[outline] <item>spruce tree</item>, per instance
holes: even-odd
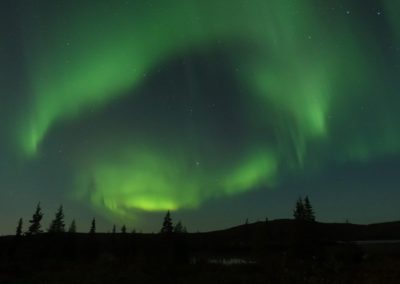
[[[299,198],[297,202],[296,201],[296,206],[294,212],[294,219],[298,221],[304,221],[305,219],[305,210],[302,198]]]
[[[305,221],[314,222],[315,220],[315,214],[311,204],[307,195],[304,200],[304,207]]]
[[[73,219],[69,227],[68,232],[69,233],[76,233],[76,224],[75,219]]]
[[[116,225],[113,225],[112,232],[114,235],[116,232]]]
[[[121,228],[121,233],[126,234],[127,230],[126,226],[124,224]]]
[[[22,232],[23,220],[21,217],[18,222],[18,224],[16,230],[16,236],[18,237],[22,236]]]
[[[175,226],[173,232],[176,233],[182,233],[184,232],[184,228],[180,220]]]
[[[173,232],[173,226],[172,219],[170,215],[170,211],[169,210],[166,214],[166,216],[164,218],[163,224],[161,229],[161,233],[164,233],[169,234]]]
[[[91,224],[90,230],[89,233],[92,234],[96,233],[96,222],[95,218],[93,218]]]
[[[64,219],[63,206],[60,206],[57,212],[56,212],[54,220],[51,223],[48,232],[51,233],[61,233],[65,232],[65,226]]]
[[[34,235],[42,233],[41,226],[41,221],[43,217],[43,213],[41,211],[40,202],[39,202],[36,208],[35,212],[32,216],[32,219],[28,221],[31,225],[30,224],[27,234],[30,235]]]

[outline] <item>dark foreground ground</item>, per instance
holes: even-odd
[[[239,226],[228,230],[207,233],[163,235],[157,234],[72,234],[51,235],[46,234],[30,237],[0,237],[0,283],[169,283],[368,283],[400,283],[400,243],[383,241],[396,238],[399,223],[392,223],[376,227],[359,227],[347,224],[299,224],[285,220]],[[364,243],[360,244],[353,241],[372,238],[383,242]]]
[[[246,264],[228,266],[213,264],[179,265],[170,266],[156,263],[143,265],[139,263],[103,260],[92,262],[81,261],[71,262],[46,263],[39,266],[27,267],[14,267],[4,277],[1,283],[399,283],[399,261],[375,259],[367,262],[349,264],[345,263],[329,262],[321,263],[296,261],[292,260],[288,263],[271,263],[252,265],[244,265]]]

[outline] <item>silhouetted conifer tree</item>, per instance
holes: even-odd
[[[63,206],[60,206],[57,212],[56,212],[54,220],[51,223],[48,232],[51,233],[61,233],[65,232],[65,226],[64,219]]]
[[[69,227],[68,232],[71,233],[76,233],[76,224],[75,219],[73,219]]]
[[[35,212],[32,216],[32,219],[28,221],[31,225],[29,227],[27,234],[30,235],[35,235],[41,233],[42,233],[41,226],[41,221],[43,217],[43,213],[41,211],[40,202],[39,202],[36,208]]]
[[[184,228],[180,220],[175,226],[173,231],[175,232],[173,233],[184,233]]]
[[[113,225],[112,232],[114,235],[116,232],[116,225]]]
[[[314,222],[315,220],[315,214],[311,204],[307,195],[304,200],[304,219],[305,221]]]
[[[23,220],[21,217],[18,222],[18,224],[16,230],[16,236],[18,237],[22,235],[22,232]]]
[[[94,217],[91,222],[90,230],[89,231],[88,238],[86,239],[87,243],[85,246],[85,250],[87,255],[92,259],[96,259],[99,253],[99,245],[98,240],[96,234],[96,220]]]
[[[121,228],[121,233],[126,234],[127,229],[125,225],[124,224]]]
[[[300,221],[304,221],[305,219],[305,209],[302,198],[299,198],[297,202],[296,201],[296,206],[294,212],[294,219]]]
[[[172,219],[170,215],[170,211],[169,210],[164,218],[163,225],[161,229],[161,233],[172,233],[173,231],[173,226]]]
[[[91,224],[90,230],[89,233],[92,234],[96,233],[96,222],[95,218],[93,218]]]

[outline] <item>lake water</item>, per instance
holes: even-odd
[[[256,262],[252,260],[240,258],[209,258],[208,260],[207,258],[207,263],[213,264],[217,264],[227,266],[237,265],[241,265],[248,264],[246,265],[256,264]],[[191,259],[191,264],[195,264],[199,262],[199,260],[195,258]]]
[[[357,241],[353,242],[359,245],[363,245],[378,244],[400,244],[400,240],[367,240],[365,241]]]

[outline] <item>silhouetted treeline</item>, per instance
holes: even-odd
[[[181,221],[174,223],[172,213],[168,210],[161,222],[160,232],[155,234],[138,233],[132,229],[130,234],[125,223],[120,227],[113,225],[109,233],[97,233],[96,218],[92,219],[82,233],[77,232],[77,225],[74,218],[66,231],[64,209],[61,205],[55,213],[46,233],[42,230],[43,213],[40,202],[36,206],[27,230],[23,230],[23,218],[19,219],[16,228],[16,236],[0,237],[0,283],[135,283],[313,283],[400,283],[400,244],[360,245],[354,242],[358,240],[379,239],[400,239],[400,222],[369,225],[356,225],[348,223],[334,224],[316,222],[315,212],[308,197],[298,199],[293,210],[294,219],[268,220],[252,223],[247,218],[243,225],[224,230],[204,233],[188,233]]]
[[[167,283],[202,283],[197,281],[207,281],[203,283],[216,283],[216,278],[223,283],[280,283],[397,283],[390,280],[397,279],[400,260],[400,244],[388,244],[379,249],[373,246],[361,246],[347,241],[365,238],[400,238],[400,222],[374,225],[328,224],[314,222],[316,238],[314,243],[299,243],[296,234],[299,222],[292,220],[269,220],[265,222],[249,223],[225,230],[205,233],[163,234],[121,233],[108,233],[40,234],[21,237],[0,237],[0,278],[7,274],[10,281],[4,283],[86,283],[93,283],[95,278],[97,284],[113,280],[109,277],[122,277],[119,283],[162,283],[166,273],[168,279]],[[366,282],[364,276],[365,271],[370,279],[376,279],[382,282]],[[18,274],[25,282],[14,281]],[[61,277],[55,282],[53,276]],[[210,279],[207,275],[213,275],[215,279]],[[31,278],[38,280],[26,282]],[[89,272],[91,278],[85,278]],[[224,279],[219,278],[222,272]]]
[[[44,214],[43,214],[40,202],[39,202],[36,207],[35,211],[29,221],[30,225],[27,231],[23,232],[23,220],[21,217],[18,221],[16,229],[16,236],[29,235],[37,235],[43,233],[42,226],[42,221]],[[62,204],[56,212],[54,218],[50,223],[47,233],[53,234],[70,233],[77,233],[77,228],[76,221],[74,218],[71,222],[67,231],[66,232],[65,225],[65,217],[64,212]],[[185,227],[180,220],[174,225],[172,220],[170,211],[167,211],[161,228],[160,233],[164,234],[179,233],[187,233],[186,225]],[[90,223],[89,234],[96,234],[96,220],[94,217]],[[124,234],[128,233],[128,228],[124,223],[121,227],[120,232]],[[111,233],[117,233],[116,225],[113,225]],[[132,229],[131,233],[136,233],[136,229]]]

